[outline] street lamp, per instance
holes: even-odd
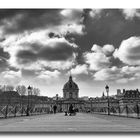
[[[25,115],[29,116],[29,94],[31,90],[30,84],[27,89],[28,89],[28,99],[27,110],[27,114]]]
[[[90,112],[92,112],[92,98],[89,98],[90,102]]]
[[[107,84],[105,88],[107,93],[108,106],[108,115],[110,115],[110,111],[109,98],[109,86]]]

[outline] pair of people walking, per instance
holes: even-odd
[[[72,115],[76,115],[76,112],[72,104],[70,104],[68,114],[69,112],[70,117]],[[68,115],[66,111],[65,114],[66,117]]]

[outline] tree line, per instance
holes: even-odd
[[[28,91],[27,87],[26,87],[23,85],[18,85],[15,87],[11,85],[0,85],[0,93],[8,91],[16,91],[19,95],[23,96],[24,95],[28,95]],[[38,88],[32,87],[31,91],[32,91],[30,94],[38,96],[40,95],[40,89]]]

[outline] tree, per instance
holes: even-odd
[[[26,87],[23,85],[19,85],[16,87],[16,91],[21,95],[25,95],[26,93]]]
[[[6,85],[1,85],[1,90],[2,92],[6,91]]]
[[[5,91],[13,91],[14,90],[14,86],[10,85],[6,85],[5,87]]]
[[[40,94],[40,89],[36,88],[33,88],[33,95],[39,96]]]

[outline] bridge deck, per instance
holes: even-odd
[[[75,116],[64,116],[64,114],[63,113],[59,113],[54,115],[52,114],[40,115],[36,116],[24,117],[11,118],[5,119],[0,119],[0,132],[84,132],[82,131],[87,132],[140,132],[140,121],[139,119],[127,118],[111,116],[104,115],[77,113],[77,115]]]

